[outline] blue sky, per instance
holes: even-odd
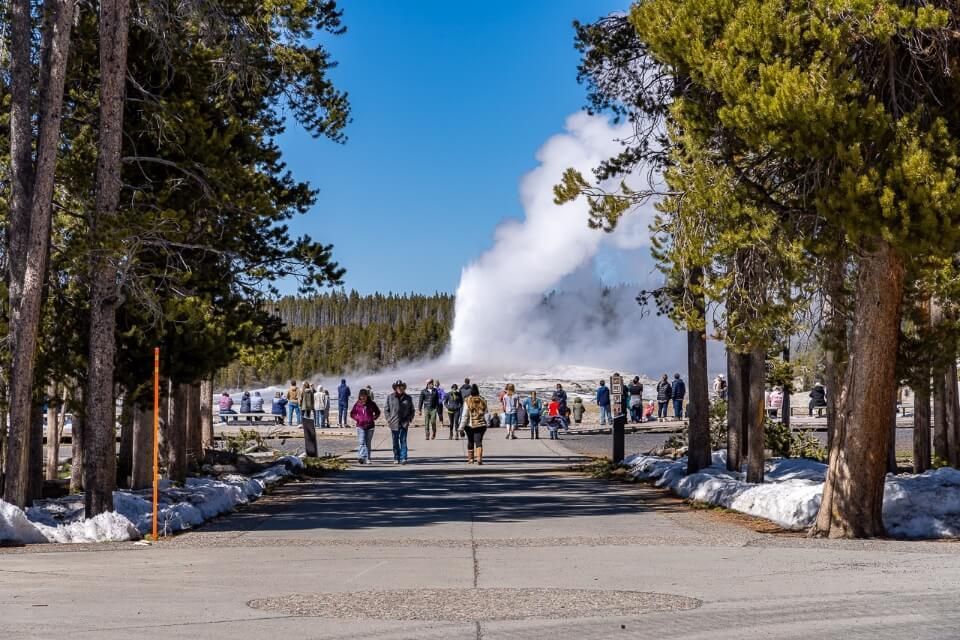
[[[550,135],[560,132],[566,116],[584,107],[586,90],[576,83],[577,53],[573,47],[572,20],[591,20],[630,4],[598,0],[504,0],[437,2],[430,0],[341,0],[347,34],[324,40],[340,65],[331,75],[340,88],[349,91],[353,117],[345,146],[314,139],[293,123],[279,141],[292,173],[321,190],[314,210],[290,223],[294,232],[335,244],[334,257],[347,271],[345,287],[363,292],[455,292],[462,267],[491,244],[494,228],[504,217],[522,217],[517,190],[520,177],[536,165],[534,153]]]

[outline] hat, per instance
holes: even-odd
[[[400,379],[398,379],[393,383],[392,388],[396,388],[400,386],[406,386],[405,382]]]

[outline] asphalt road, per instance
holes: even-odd
[[[403,467],[392,464],[388,431],[376,432],[373,466],[354,466],[340,475],[288,484],[240,512],[151,547],[122,544],[0,550],[0,629],[7,638],[87,638],[99,640],[182,637],[231,640],[253,638],[472,640],[618,638],[697,639],[790,638],[895,639],[956,638],[960,623],[960,554],[952,543],[883,541],[825,541],[761,533],[723,514],[693,510],[649,486],[592,480],[568,471],[580,458],[565,448],[576,441],[504,440],[500,431],[488,435],[485,466],[465,465],[463,441],[423,441],[421,431],[411,433],[411,463]]]

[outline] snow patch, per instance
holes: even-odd
[[[0,543],[28,544],[49,542],[58,543],[86,543],[135,540],[152,531],[152,491],[114,491],[114,511],[100,514],[92,518],[84,518],[83,496],[73,495],[54,500],[39,501],[25,511],[0,499]],[[218,478],[188,478],[185,487],[176,487],[166,480],[161,482],[158,513],[158,531],[165,535],[193,528],[214,517],[226,513],[261,496],[265,490],[304,467],[303,460],[294,456],[285,456],[265,470],[251,477],[228,475]]]
[[[728,471],[725,466],[725,452],[714,452],[711,466],[695,474],[685,476],[687,460],[640,455],[634,455],[625,460],[635,478],[654,481],[655,486],[667,488],[680,497],[720,506],[770,520],[787,529],[800,530],[810,527],[815,521],[822,497],[826,465],[816,461],[804,459],[778,459],[767,462],[763,484],[746,483],[744,473]],[[890,535],[907,538],[937,538],[960,537],[960,469],[942,468],[917,475],[887,476],[884,495],[883,516],[885,527]]]

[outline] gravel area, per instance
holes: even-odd
[[[396,590],[301,594],[252,601],[248,603],[252,608],[280,612],[290,615],[346,619],[411,620],[437,620],[461,622],[478,622],[500,620],[548,619],[625,616],[661,611],[676,611],[698,608],[702,603],[697,599],[667,594],[646,592],[563,589],[403,589]]]

